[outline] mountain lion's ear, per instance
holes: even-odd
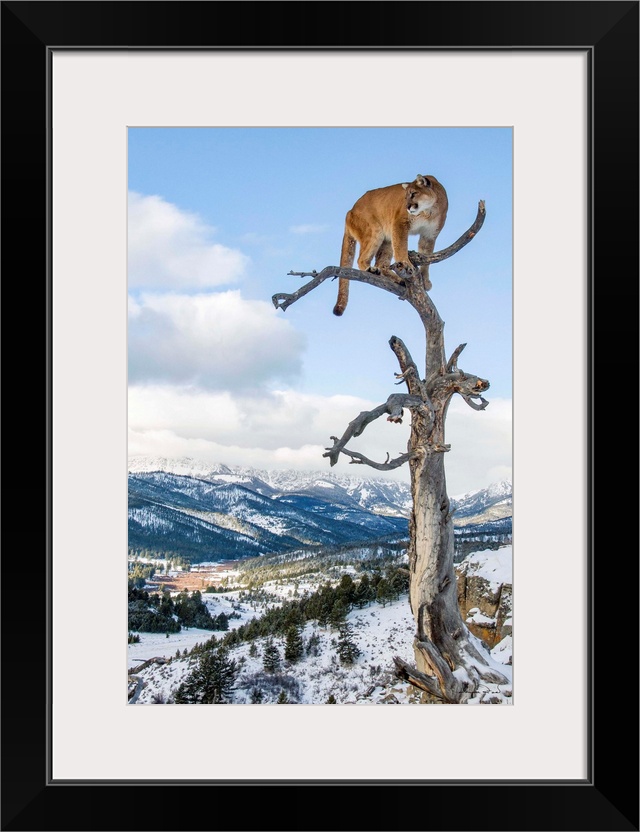
[[[408,188],[409,184],[410,183],[402,183],[402,188],[406,190]]]
[[[415,180],[418,185],[425,187],[431,187],[431,182],[427,177],[422,175],[418,175]]]

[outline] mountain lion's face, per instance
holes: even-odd
[[[414,216],[432,208],[437,200],[437,194],[433,187],[431,180],[427,177],[420,177],[406,187],[405,196],[405,202],[407,211]]]

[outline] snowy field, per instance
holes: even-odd
[[[196,628],[183,628],[179,633],[138,633],[141,642],[128,645],[128,669],[146,660],[156,657],[172,658],[178,649],[182,652],[186,648],[189,652],[196,643],[202,643],[214,635],[218,638],[225,636],[223,632],[207,630]],[[260,615],[254,608],[247,603],[238,602],[239,591],[220,594],[214,594],[202,593],[202,600],[206,603],[209,613],[215,616],[221,613],[227,615],[236,614],[241,617],[229,619],[229,630],[234,629]]]
[[[230,704],[252,704],[252,692],[261,689],[263,705],[275,703],[283,690],[289,702],[299,704],[324,704],[331,695],[337,704],[413,704],[421,702],[421,692],[395,676],[394,655],[415,665],[412,645],[415,625],[406,594],[388,604],[371,603],[362,609],[352,609],[347,616],[359,654],[352,665],[341,664],[336,650],[339,633],[329,626],[321,628],[316,621],[307,622],[302,631],[305,652],[300,660],[292,664],[284,660],[285,638],[273,638],[282,659],[280,671],[266,674],[263,665],[264,637],[232,647],[228,656],[240,666]],[[184,627],[180,633],[139,633],[140,643],[128,645],[128,669],[134,668],[146,661],[159,657],[170,660],[165,664],[152,663],[130,679],[131,704],[162,704],[171,702],[179,685],[196,665],[198,656],[175,656],[207,641],[214,635],[219,639],[225,637],[223,632]],[[281,578],[260,585],[257,601],[239,590],[220,593],[202,593],[202,598],[213,617],[223,613],[229,617],[230,630],[261,616],[269,608],[294,598],[296,593],[313,592],[327,579],[327,574],[315,573],[294,581]],[[472,553],[463,562],[467,577],[474,576],[484,579],[492,593],[502,584],[512,584],[512,546],[504,546],[497,550]],[[491,650],[490,664],[509,680],[503,685],[483,683],[469,704],[480,704],[483,700],[496,704],[512,704],[512,638],[508,635]],[[333,574],[332,584],[336,584],[342,572],[356,576],[353,566],[346,564]],[[312,635],[318,641],[313,651],[305,649]],[[481,614],[474,609],[468,621],[477,619]]]
[[[332,693],[337,704],[411,704],[420,702],[420,691],[394,677],[393,655],[413,663],[412,635],[415,627],[407,596],[385,606],[374,604],[360,610],[352,610],[347,619],[353,625],[353,637],[360,653],[353,665],[345,666],[340,663],[335,650],[336,631],[308,622],[303,631],[305,645],[314,632],[319,636],[318,655],[307,655],[293,666],[283,662],[280,674],[265,674],[262,665],[263,638],[254,640],[259,655],[252,657],[249,653],[251,645],[247,642],[230,651],[230,657],[242,664],[233,697],[233,704],[249,704],[252,689],[257,686],[262,688],[265,696],[264,704],[274,704],[281,690],[285,689],[290,700],[302,704],[324,704]],[[166,703],[194,665],[194,659],[182,658],[167,665],[150,665],[138,675],[144,684],[136,699],[136,704]],[[129,667],[135,664],[134,656],[149,660],[153,655],[171,657],[179,650],[207,640],[212,632],[192,629],[166,638],[162,635],[141,634],[141,643],[130,647]],[[511,655],[510,638],[495,647],[492,653],[495,667],[510,680],[512,667],[501,663]],[[482,693],[490,693],[502,704],[511,704],[511,683],[504,685],[485,685]],[[284,638],[275,638],[275,643],[284,656]],[[468,703],[478,704],[479,698]]]

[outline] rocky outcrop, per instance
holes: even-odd
[[[512,546],[505,546],[493,551],[484,551],[471,553],[455,567],[457,580],[458,598],[460,609],[470,631],[484,642],[491,649],[512,633]]]

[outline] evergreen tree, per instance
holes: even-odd
[[[203,653],[196,666],[179,687],[174,701],[179,704],[221,704],[227,702],[231,694],[238,671],[236,662],[230,659],[227,651],[222,648],[215,651],[208,651]]]
[[[202,647],[203,651],[216,649],[217,645],[217,640],[214,634],[207,641],[203,643]]]
[[[263,693],[261,689],[255,686],[251,691],[250,700],[252,704],[258,704],[263,702]]]
[[[332,609],[335,602],[335,593],[331,586],[324,584],[320,591],[317,603],[317,619],[319,624],[324,627],[328,624]]]
[[[341,625],[346,619],[348,611],[348,607],[344,600],[340,599],[335,601],[330,613],[329,622],[334,629],[339,629]]]
[[[202,600],[201,591],[195,590],[191,595],[183,591],[176,598],[174,606],[174,611],[182,625],[186,627],[194,627],[211,630],[216,629],[226,629],[222,626],[216,626],[216,622],[209,612],[206,605]]]
[[[303,641],[299,628],[292,624],[288,629],[286,635],[286,641],[284,655],[285,659],[293,664],[297,662],[303,657],[304,649]]]
[[[260,636],[260,625],[257,618],[254,616],[249,622],[243,625],[237,629],[242,630],[243,636],[246,640],[251,641],[256,638]]]
[[[349,608],[355,602],[356,587],[350,574],[344,574],[337,588],[337,597],[344,601]]]
[[[331,693],[326,701],[326,704],[337,704],[337,699],[336,701],[335,697],[333,693],[332,694]]]
[[[337,650],[340,660],[344,664],[352,664],[360,653],[358,648],[353,639],[352,628],[351,624],[346,622],[340,627],[339,634],[339,638],[337,644]]]
[[[299,602],[292,602],[288,610],[284,623],[284,625],[287,630],[292,626],[298,628],[303,627],[304,621]]]
[[[249,650],[249,656],[253,658],[257,657],[258,653],[258,650],[255,642],[252,641]]]
[[[169,606],[163,606],[159,594],[150,594],[146,591],[130,586],[128,596],[128,626],[130,631],[155,632],[179,632],[182,626],[174,619]]]
[[[374,597],[374,592],[368,574],[365,573],[362,577],[357,587],[355,595],[355,602],[358,607],[361,608],[367,605]]]
[[[220,631],[228,631],[229,627],[228,622],[230,617],[221,612],[214,620],[214,629]]]
[[[278,649],[271,638],[265,644],[263,655],[263,666],[265,671],[269,673],[275,673],[280,669],[281,661],[281,657]]]
[[[384,607],[391,599],[393,595],[393,590],[390,584],[385,578],[381,578],[377,585],[376,596],[377,601]]]
[[[406,570],[401,572],[401,569],[396,568],[394,569],[390,569],[387,578],[393,589],[396,598],[400,596],[403,593],[409,591],[409,576]]]
[[[232,647],[236,646],[241,643],[241,639],[239,634],[237,630],[229,630],[224,638],[224,642],[228,647]]]
[[[319,652],[320,639],[318,634],[315,630],[310,637],[306,649],[308,655],[317,656]]]
[[[276,702],[278,704],[288,704],[289,700],[286,693],[284,689],[281,689],[280,693]]]
[[[167,616],[171,616],[174,611],[174,604],[172,599],[168,592],[163,592],[163,594],[159,606],[159,610],[160,614]]]

